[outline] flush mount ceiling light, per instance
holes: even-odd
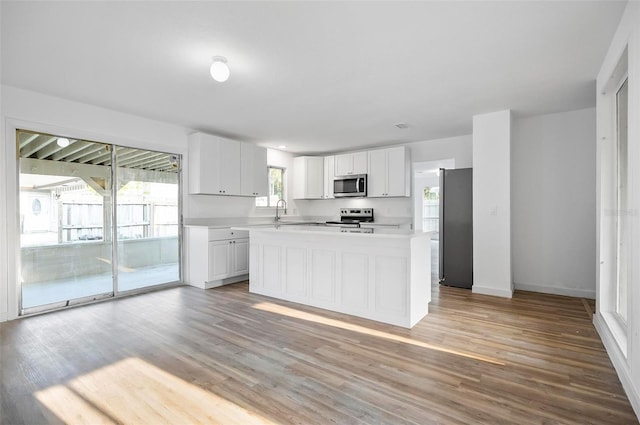
[[[288,147],[285,145],[279,145],[278,148],[281,149],[285,149]]]
[[[60,136],[57,140],[57,144],[58,146],[63,148],[69,146],[70,142],[69,139],[65,138],[60,138]]]
[[[406,123],[401,122],[394,125],[396,128],[401,129],[406,129],[410,126]]]
[[[211,76],[215,81],[220,82],[225,82],[229,78],[230,72],[227,62],[226,58],[219,56],[214,56],[213,61],[210,68],[210,72]]]

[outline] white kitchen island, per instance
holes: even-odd
[[[342,233],[339,228],[288,225],[268,228],[246,228],[250,233],[250,292],[361,317],[407,328],[411,328],[428,313],[428,305],[431,300],[430,233],[396,229],[375,229],[373,233]]]

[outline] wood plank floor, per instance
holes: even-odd
[[[1,325],[2,361],[2,424],[88,423],[171,424],[204,423],[397,424],[638,424],[637,420],[581,299],[519,292],[511,300],[480,295],[454,288],[435,288],[430,313],[412,331],[250,294],[246,282],[210,290],[183,287],[12,321]]]

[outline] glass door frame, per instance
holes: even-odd
[[[86,305],[111,299],[115,299],[124,297],[182,285],[184,281],[184,258],[183,201],[182,154],[149,149],[144,147],[136,147],[96,141],[81,137],[75,137],[69,134],[54,134],[46,130],[41,131],[28,129],[29,126],[12,125],[8,123],[6,130],[8,134],[13,134],[14,146],[16,146],[15,157],[14,205],[15,205],[14,240],[16,244],[15,257],[15,267],[13,275],[16,292],[16,317],[25,317],[69,308],[80,305]],[[18,133],[26,132],[77,139],[110,146],[111,152],[110,176],[111,180],[111,228],[112,234],[111,249],[112,257],[111,261],[112,285],[111,292],[103,293],[25,308],[23,308],[23,292],[21,274],[22,265],[21,256],[20,207],[20,155]],[[178,186],[178,280],[124,291],[120,291],[118,287],[117,192],[117,164],[116,151],[118,147],[145,150],[155,153],[161,153],[177,157],[178,163],[177,177]],[[10,279],[9,285],[13,285]]]

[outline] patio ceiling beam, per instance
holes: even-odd
[[[90,176],[101,177],[106,179],[110,178],[110,168],[108,167],[85,164],[71,163],[59,161],[42,160],[29,158],[24,158],[20,160],[20,172],[26,174],[32,174],[71,177],[79,178],[83,176]]]
[[[90,142],[81,141],[77,140],[71,142],[69,146],[63,149],[52,156],[51,160],[57,161],[59,160],[66,161],[68,157],[76,153],[77,153],[86,148],[94,144]]]
[[[122,154],[120,153],[120,149],[118,149],[117,154],[117,159],[119,163],[124,161],[131,160],[144,156],[149,154],[149,152],[147,151],[132,149],[128,152]]]
[[[65,148],[60,146],[56,143],[52,143],[47,146],[47,147],[40,150],[36,153],[36,157],[39,159],[45,159],[54,154],[64,149]]]
[[[20,152],[20,158],[27,158],[42,149],[56,140],[58,138],[54,136],[44,136],[42,139],[32,142],[28,145],[22,150]]]
[[[165,156],[168,154],[160,153],[154,153],[156,154],[151,154],[144,158],[136,161],[126,161],[123,163],[119,162],[118,165],[120,166],[132,168],[138,168],[145,164],[150,163],[156,161],[161,157]]]
[[[25,147],[30,143],[39,137],[41,135],[37,134],[28,133],[20,132],[19,135],[20,142],[19,143],[19,150],[21,150]]]
[[[70,162],[75,161],[82,157],[90,154],[99,150],[104,146],[102,145],[98,145],[94,143],[91,143],[91,144],[87,146],[82,150],[68,157],[64,158],[65,163],[66,162]]]
[[[85,156],[78,158],[78,162],[82,163],[86,163],[105,154],[106,152],[110,152],[110,145],[102,145],[98,149],[91,153]],[[109,149],[108,151],[106,150]]]

